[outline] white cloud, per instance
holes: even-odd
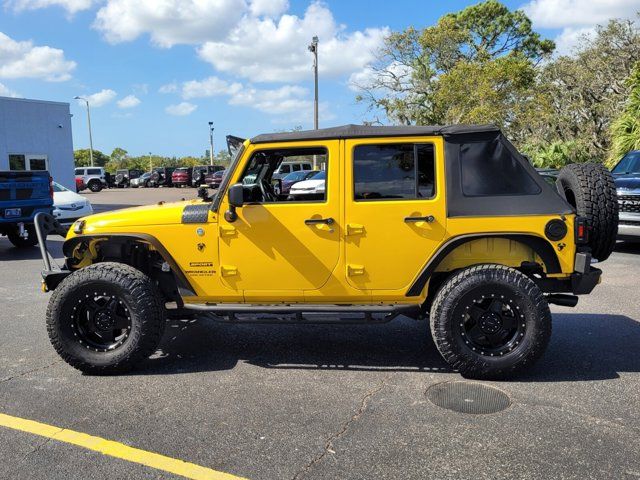
[[[129,95],[116,102],[117,106],[122,109],[123,109],[133,108],[137,106],[142,102],[135,95]]]
[[[5,6],[18,12],[26,10],[33,10],[45,8],[53,6],[58,6],[63,8],[71,15],[90,8],[97,2],[94,0],[5,0]]]
[[[18,98],[22,97],[18,94],[18,93],[10,89],[4,85],[5,84],[0,83],[0,96]]]
[[[194,80],[183,83],[182,90],[182,97],[186,99],[208,97],[223,95],[233,95],[242,89],[242,86],[239,82],[231,83],[214,76],[208,78],[201,81]]]
[[[276,17],[286,12],[289,7],[289,4],[287,0],[252,0],[249,7],[251,13],[255,16],[267,16]]]
[[[205,42],[198,50],[200,57],[221,71],[230,72],[241,77],[250,78],[252,82],[286,82],[299,81],[305,78],[311,78],[312,57],[307,48],[313,35],[319,35],[319,68],[321,75],[332,77],[350,74],[363,68],[373,60],[375,51],[382,45],[382,40],[389,30],[375,28],[349,33],[344,33],[345,27],[336,23],[330,10],[321,3],[312,3],[307,9],[303,18],[293,15],[282,15],[277,22],[271,18],[260,18],[245,15],[225,40]]]
[[[308,92],[307,89],[293,85],[286,85],[276,89],[258,89],[250,87],[242,89],[230,97],[229,104],[236,105],[248,106],[269,114],[279,114],[295,112],[301,110],[308,110],[313,108],[312,103],[307,97]]]
[[[631,18],[640,8],[639,0],[532,0],[522,8],[538,28],[560,28],[582,26],[593,26],[607,22],[610,18]]]
[[[175,81],[171,83],[163,85],[159,88],[158,92],[162,94],[166,94],[173,93],[178,91],[178,85]]]
[[[97,13],[94,27],[102,32],[107,41],[111,43],[119,43],[133,40],[144,34],[149,34],[153,43],[162,47],[170,47],[176,44],[196,44],[212,39],[222,39],[239,20],[247,8],[244,0],[163,0],[162,2],[133,0],[107,0],[106,4]]]
[[[555,39],[557,46],[556,53],[561,54],[570,54],[573,48],[577,45],[580,38],[594,34],[596,25],[605,25],[610,19],[617,18],[630,19],[640,10],[640,4],[638,0],[532,0],[522,8],[531,19],[536,28],[562,29]]]
[[[572,52],[575,46],[579,44],[579,40],[584,37],[592,37],[595,33],[595,27],[584,27],[580,28],[566,27],[554,40],[556,43],[556,54],[561,55],[570,55]]]
[[[184,116],[188,115],[192,113],[197,109],[197,105],[192,104],[188,102],[181,102],[181,103],[167,106],[165,110],[168,114],[178,116]]]
[[[89,101],[90,107],[100,107],[114,100],[118,93],[110,89],[104,89],[88,96],[82,96]],[[83,104],[81,100],[79,100],[79,103]]]
[[[16,41],[0,31],[0,78],[39,78],[49,81],[64,81],[71,78],[71,72],[75,69],[76,63],[65,58],[63,50],[45,46],[34,46],[31,41]]]

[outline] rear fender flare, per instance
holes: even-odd
[[[561,273],[561,267],[556,253],[552,245],[545,239],[532,235],[517,233],[485,233],[479,234],[464,235],[451,238],[445,244],[440,247],[423,268],[416,279],[406,292],[405,297],[412,297],[419,296],[433,273],[441,262],[456,248],[466,243],[483,238],[499,238],[513,240],[524,244],[530,247],[542,260],[545,266],[547,273]]]

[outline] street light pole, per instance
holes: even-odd
[[[152,172],[153,168],[152,163],[152,154],[153,153],[149,152],[149,172]]]
[[[312,43],[308,46],[308,50],[314,54],[314,62],[313,66],[314,74],[314,129],[318,129],[318,64],[318,44],[319,40],[317,36],[312,37]]]
[[[88,99],[79,96],[75,96],[74,99],[78,100],[82,100],[86,103],[87,115],[88,126],[90,146],[90,166],[92,167],[94,166],[93,151],[92,138],[92,134],[90,114],[90,108]]]
[[[214,149],[213,140],[213,134],[214,130],[213,123],[214,122],[208,122],[209,126],[210,138],[210,165],[213,166],[214,162],[214,156],[213,147]]]

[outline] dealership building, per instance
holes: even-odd
[[[55,181],[75,191],[73,149],[70,108],[68,103],[0,97],[0,170],[48,170]]]

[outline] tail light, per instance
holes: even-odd
[[[49,194],[52,199],[54,198],[54,191],[53,178],[51,177],[49,177]]]
[[[589,227],[587,222],[587,218],[583,217],[576,217],[575,224],[575,240],[577,245],[584,245],[588,243],[589,237]]]

